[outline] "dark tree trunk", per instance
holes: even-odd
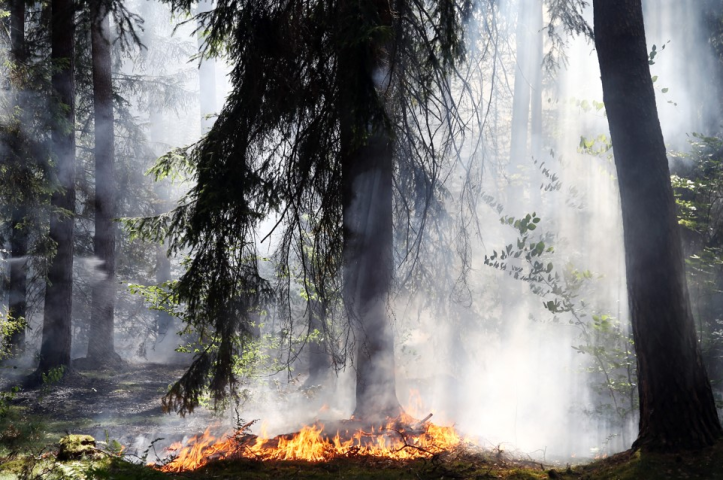
[[[373,116],[364,104],[374,94],[384,97],[388,89],[390,79],[378,80],[387,71],[386,56],[391,47],[371,40],[365,43],[352,40],[339,55],[339,76],[343,117],[340,130],[342,166],[343,244],[342,248],[343,274],[343,299],[347,314],[355,333],[356,405],[353,417],[372,422],[398,416],[403,411],[396,395],[394,339],[388,305],[394,272],[393,239],[393,140],[380,119]],[[368,28],[391,27],[393,15],[389,3],[383,0],[368,3],[342,2],[341,17],[344,22],[366,21]],[[340,31],[358,31],[358,25],[348,25]]]
[[[16,320],[26,321],[27,307],[27,268],[28,238],[26,228],[23,224],[25,217],[25,209],[21,207],[15,207],[12,212],[11,225],[11,254],[9,288],[9,316]],[[23,353],[25,348],[25,326],[13,333],[10,339],[11,348],[13,353],[19,355]]]
[[[73,0],[51,0],[51,57],[55,68],[51,81],[57,97],[53,112],[52,141],[54,149],[56,189],[51,198],[51,206],[56,210],[51,214],[49,236],[56,245],[56,252],[49,265],[45,301],[42,340],[38,372],[43,373],[53,368],[70,366],[72,307],[72,284],[75,196],[75,112],[74,95],[75,91],[73,74],[74,58],[75,5]]]
[[[633,447],[654,450],[673,450],[711,445],[722,434],[708,377],[702,363],[685,282],[681,243],[664,142],[658,118],[646,47],[641,0],[594,0],[594,29],[604,94],[619,182],[623,219],[627,282],[638,368],[640,407],[640,430]]]
[[[355,334],[356,404],[354,418],[373,422],[397,416],[402,412],[396,393],[394,339],[388,307],[388,302],[394,275],[393,236],[393,140],[382,121],[363,105],[374,95],[385,96],[388,90],[390,78],[379,79],[387,72],[389,46],[371,38],[366,42],[352,41],[339,56],[339,67],[344,117],[341,126],[343,237],[342,257],[343,265],[343,301]],[[393,16],[388,1],[378,0],[366,3],[343,2],[341,19],[346,22],[367,22],[366,28],[391,27]],[[358,31],[358,25],[348,25],[341,30]]]
[[[10,234],[11,256],[9,286],[9,315],[15,319],[25,319],[27,311],[27,267],[28,239],[26,227],[22,224],[26,216],[26,208],[21,204],[13,207],[11,215]],[[25,31],[25,0],[10,0],[10,25],[11,55],[14,63],[19,66],[24,65],[26,58]],[[25,337],[25,327],[14,333],[10,339],[11,350],[16,354],[24,353]],[[22,93],[18,87],[13,95],[14,108],[18,110],[21,116],[18,120],[21,128],[25,120],[25,107]],[[22,155],[22,136],[19,131],[13,140],[15,153],[18,157]]]
[[[103,2],[92,2],[91,7],[91,28],[94,114],[95,124],[95,217],[94,254],[100,262],[98,269],[102,277],[92,286],[92,314],[87,357],[97,364],[117,363],[121,360],[114,347],[115,268],[115,253],[116,227],[114,221],[116,206],[116,182],[114,176],[114,123],[112,77],[111,42],[108,10]]]
[[[394,342],[387,302],[393,279],[392,203],[393,148],[391,139],[375,134],[368,141],[367,145],[357,149],[345,165],[342,173],[344,184],[344,299],[347,311],[355,328],[357,347],[355,359],[356,373],[356,408],[354,414],[356,418],[374,420],[397,416],[402,410],[396,396]]]
[[[326,327],[326,323],[327,301],[323,299],[311,299],[309,302],[309,330],[311,334],[317,329],[322,338],[308,344],[309,356],[309,377],[305,383],[308,385],[317,385],[325,381],[331,369],[331,358],[326,346],[328,333]]]

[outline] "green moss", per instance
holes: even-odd
[[[48,443],[45,433],[47,427],[43,419],[37,416],[28,415],[26,407],[10,406],[0,418],[0,456],[8,455],[9,453],[17,451],[41,448]]]
[[[560,478],[570,478],[610,480],[615,479],[623,480],[684,479],[698,478],[703,479],[723,479],[723,441],[716,445],[703,450],[668,454],[645,452],[623,452],[610,458],[574,468],[572,474],[561,475]]]
[[[103,461],[90,464],[86,470],[86,478],[101,479],[126,480],[160,480],[168,478],[169,476],[143,465],[128,462],[117,457],[108,458]]]
[[[61,461],[85,458],[95,458],[98,454],[95,439],[89,435],[81,435],[72,434],[62,437],[59,443],[60,447],[58,452],[57,457]]]
[[[14,459],[0,463],[0,473],[5,474],[19,474],[22,470],[25,463],[23,459]]]

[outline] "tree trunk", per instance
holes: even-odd
[[[23,322],[23,327],[11,334],[10,343],[13,354],[19,355],[25,352],[25,326],[27,310],[27,266],[28,238],[26,228],[23,224],[25,217],[25,208],[18,206],[13,208],[11,222],[11,254],[9,288],[9,316],[15,320]]]
[[[328,333],[326,327],[327,300],[323,299],[310,299],[308,308],[309,310],[309,332],[312,333],[316,330],[320,331],[321,339],[312,342],[308,345],[309,355],[309,377],[305,383],[310,386],[321,384],[326,380],[331,368],[331,358],[326,346]]]
[[[26,227],[22,224],[26,216],[26,210],[22,203],[25,199],[21,199],[21,204],[13,207],[11,215],[11,226],[10,238],[11,254],[9,288],[9,305],[8,314],[15,319],[25,319],[27,311],[27,265],[28,239]],[[12,59],[16,66],[20,66],[24,64],[27,58],[25,40],[25,0],[10,0],[10,34]],[[20,354],[24,352],[25,340],[25,327],[13,333],[10,339],[10,343],[13,353]],[[22,92],[20,86],[17,86],[13,96],[14,107],[20,114],[19,122],[20,128],[24,125],[26,118]],[[22,136],[19,130],[11,147],[15,149],[15,155],[22,156],[21,149]]]
[[[531,35],[531,47],[533,55],[530,63],[531,77],[531,155],[539,162],[541,158],[542,150],[542,77],[543,69],[542,65],[543,57],[543,11],[544,5],[542,0],[536,0],[533,5],[531,16],[531,24],[532,28]],[[539,198],[539,182],[533,182],[533,201]],[[536,180],[539,178],[538,171],[534,171],[532,176]]]
[[[396,393],[394,338],[387,304],[394,273],[393,242],[393,146],[392,137],[381,120],[374,117],[365,104],[371,95],[384,96],[388,90],[390,78],[378,79],[388,72],[386,54],[394,49],[370,39],[366,42],[348,41],[339,55],[338,71],[342,117],[340,128],[342,167],[343,244],[342,249],[343,302],[355,334],[356,405],[353,417],[372,422],[383,421],[385,417],[397,417],[402,411]],[[342,33],[391,26],[393,15],[386,0],[377,0],[369,3],[341,2]],[[359,21],[368,23],[360,28]]]
[[[342,172],[344,187],[344,244],[343,249],[344,267],[344,300],[349,317],[354,326],[356,337],[356,407],[353,417],[374,420],[397,416],[402,411],[396,395],[394,348],[394,340],[387,308],[387,302],[393,279],[392,202],[393,149],[391,140],[375,133],[366,145],[356,150]]]
[[[100,262],[98,269],[102,277],[92,286],[92,319],[90,327],[87,357],[97,364],[118,363],[122,358],[115,352],[114,343],[115,271],[115,252],[116,230],[114,220],[116,208],[116,182],[114,176],[114,124],[110,24],[108,11],[103,2],[92,2],[91,7],[91,28],[95,133],[95,219],[94,254]]]
[[[382,120],[363,104],[370,102],[372,96],[384,97],[389,90],[388,52],[394,49],[386,42],[371,37],[365,42],[348,40],[339,55],[339,76],[343,116],[341,124],[343,235],[342,257],[343,283],[342,294],[346,311],[355,333],[356,405],[353,417],[372,422],[383,421],[385,417],[396,417],[403,411],[396,395],[394,339],[388,308],[388,301],[394,274],[393,239],[393,140]],[[385,0],[366,2],[341,2],[342,33],[392,27],[393,13]]]
[[[646,47],[641,0],[594,0],[594,28],[605,102],[613,145],[620,190],[623,219],[627,282],[638,368],[640,408],[640,430],[633,447],[649,450],[676,450],[711,445],[722,434],[708,377],[702,363],[685,282],[681,244],[664,142],[658,118]]]
[[[527,154],[527,145],[530,108],[531,70],[529,66],[529,51],[532,37],[529,32],[530,9],[526,1],[520,0],[519,3],[516,33],[516,62],[512,120],[510,156],[507,174],[514,175],[517,165],[524,161]]]
[[[202,59],[199,68],[199,85],[200,87],[199,96],[201,116],[201,134],[207,134],[216,120],[212,117],[217,113],[216,104],[216,94],[215,59]],[[200,0],[198,4],[198,13],[209,12],[213,10],[213,0]],[[204,42],[203,32],[199,32],[198,39],[198,44],[200,50]]]
[[[171,280],[171,262],[167,255],[167,241],[156,247],[156,282],[159,286]],[[157,323],[157,332],[159,336],[166,336],[173,323],[173,316],[165,310],[159,310],[156,315]],[[162,208],[158,208],[155,213],[159,215],[167,212],[167,209]],[[160,188],[156,190],[162,190]]]
[[[149,93],[147,104],[149,115],[148,121],[149,127],[148,136],[153,156],[152,160],[155,164],[155,159],[166,151],[167,146],[164,141],[164,114],[165,106],[162,100],[154,102],[154,97]],[[160,285],[171,280],[171,262],[167,255],[168,242],[165,241],[155,247],[155,255],[156,261],[155,274],[156,284]],[[154,183],[154,215],[160,215],[166,213],[171,209],[171,191],[168,178]],[[173,318],[167,311],[159,310],[155,312],[156,320],[155,330],[156,336],[156,345],[164,340],[173,323]],[[140,15],[144,18],[149,18],[157,16],[158,3],[144,2],[140,10]],[[144,55],[158,46],[152,44],[155,38],[150,29],[143,31],[142,41],[149,49],[144,51]],[[156,19],[155,21],[170,21],[170,16],[166,16],[164,11],[163,20]]]
[[[168,246],[167,240],[161,244],[156,246],[156,268],[155,273],[157,285],[161,285],[172,280],[171,261],[167,254]],[[165,179],[155,183],[154,188],[156,195],[156,199],[154,207],[154,214],[159,215],[167,213],[171,208],[169,179]],[[160,338],[164,338],[173,324],[173,316],[165,310],[160,310],[156,312],[157,325],[156,323],[157,333]],[[162,116],[158,111],[152,110],[150,116],[150,126],[151,142],[160,144],[161,134],[159,126],[163,120]],[[157,150],[156,155],[160,155]]]
[[[55,211],[51,213],[49,236],[56,245],[56,252],[49,265],[45,301],[42,340],[38,373],[44,373],[55,367],[70,367],[72,304],[72,281],[75,201],[75,147],[74,56],[75,6],[73,0],[51,0],[51,58],[55,69],[51,81],[57,97],[53,113],[52,140],[54,151],[56,188],[51,197],[51,205]]]

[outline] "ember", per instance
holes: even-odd
[[[323,424],[319,423],[303,427],[298,433],[270,438],[263,433],[259,436],[249,434],[244,431],[227,433],[217,438],[207,429],[203,435],[193,437],[184,446],[177,442],[167,449],[173,460],[157,468],[167,472],[177,472],[193,470],[203,466],[211,461],[234,458],[246,458],[262,460],[304,460],[314,462],[328,461],[334,458],[358,456],[382,457],[400,460],[427,457],[455,447],[461,443],[461,439],[453,427],[438,426],[428,422],[430,415],[422,421],[416,421],[405,414],[396,419],[389,419],[386,425],[366,430],[359,428],[353,431],[336,432],[333,437],[325,433]],[[350,421],[356,426],[358,422]]]

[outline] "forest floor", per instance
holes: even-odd
[[[0,400],[0,478],[159,479],[173,478],[198,479],[231,479],[238,478],[261,479],[284,478],[329,479],[349,478],[472,479],[508,478],[513,479],[658,479],[669,478],[692,479],[723,479],[723,443],[703,451],[672,455],[624,452],[586,465],[544,464],[526,459],[517,459],[504,452],[462,448],[425,459],[402,461],[365,457],[336,459],[327,463],[238,460],[214,462],[194,472],[164,473],[143,465],[142,457],[156,458],[150,442],[163,437],[167,443],[204,430],[208,425],[219,422],[204,408],[187,418],[163,414],[159,400],[172,381],[180,376],[185,369],[181,366],[144,364],[131,365],[119,372],[84,370],[68,376],[60,382],[8,394],[30,372],[20,369],[3,371],[0,377]],[[57,459],[59,440],[68,433],[92,435],[98,442],[99,452],[94,457],[64,462]],[[118,454],[121,444],[125,447],[124,454]]]
[[[77,370],[57,383],[49,382],[38,388],[22,389],[9,400],[15,423],[19,417],[25,430],[33,426],[36,434],[25,437],[31,447],[41,447],[48,443],[56,442],[67,433],[79,433],[88,434],[100,439],[109,438],[129,447],[141,447],[145,441],[147,447],[153,439],[164,437],[176,442],[191,432],[203,431],[213,420],[211,413],[201,408],[191,417],[184,418],[163,413],[160,400],[170,384],[186,370],[184,366],[153,364],[129,364],[120,371],[96,370]],[[8,392],[15,386],[22,386],[24,380],[31,370],[13,369],[0,375],[0,392]],[[0,431],[0,454],[7,445],[8,432]]]

